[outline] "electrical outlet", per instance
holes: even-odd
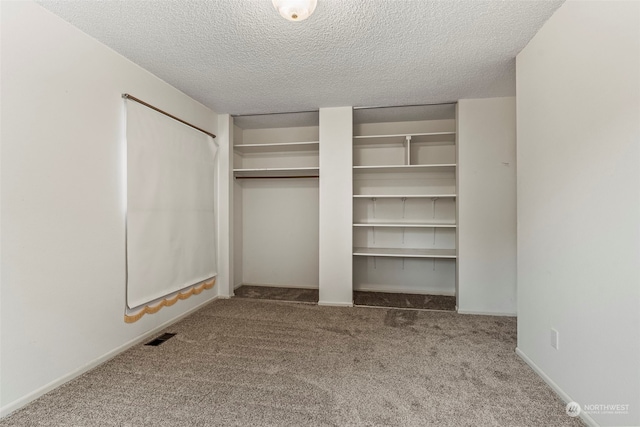
[[[556,329],[552,328],[551,327],[550,342],[552,347],[557,350],[559,349],[559,333]]]

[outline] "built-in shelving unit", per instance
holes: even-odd
[[[354,290],[454,295],[455,289],[457,187],[456,183],[457,163],[456,152],[455,111],[452,106],[450,118],[402,121],[372,122],[354,125],[353,150],[353,195],[354,211],[353,226]]]
[[[319,148],[319,141],[306,141],[302,142],[275,142],[234,144],[234,151],[236,160],[234,170],[234,177],[247,179],[268,178],[311,178],[319,176],[318,158]]]

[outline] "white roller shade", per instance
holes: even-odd
[[[126,101],[127,115],[127,307],[134,308],[203,281],[217,274],[214,204],[215,198],[215,158],[217,150],[211,137],[133,101]]]

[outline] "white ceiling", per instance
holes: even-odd
[[[319,0],[315,14],[304,22],[289,22],[278,15],[270,0],[128,1],[64,1],[40,0],[40,4],[187,94],[220,113],[243,114],[315,110],[321,107],[340,106],[380,106],[452,102],[463,99],[515,95],[515,57],[564,0],[459,1],[405,0]]]

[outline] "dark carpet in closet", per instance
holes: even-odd
[[[354,291],[354,304],[361,306],[374,306],[396,308],[424,309],[437,310],[455,311],[456,301],[455,296],[430,295],[395,293]]]
[[[275,287],[259,286],[243,285],[234,290],[235,297],[242,298],[262,299],[284,301],[308,303],[317,303],[319,299],[319,293],[318,289],[292,288]]]
[[[397,308],[422,309],[455,311],[456,300],[454,296],[428,295],[395,293],[355,291],[353,296],[355,305]],[[242,285],[235,290],[235,297],[309,303],[317,303],[319,299],[319,294],[317,289],[272,287],[260,286]]]

